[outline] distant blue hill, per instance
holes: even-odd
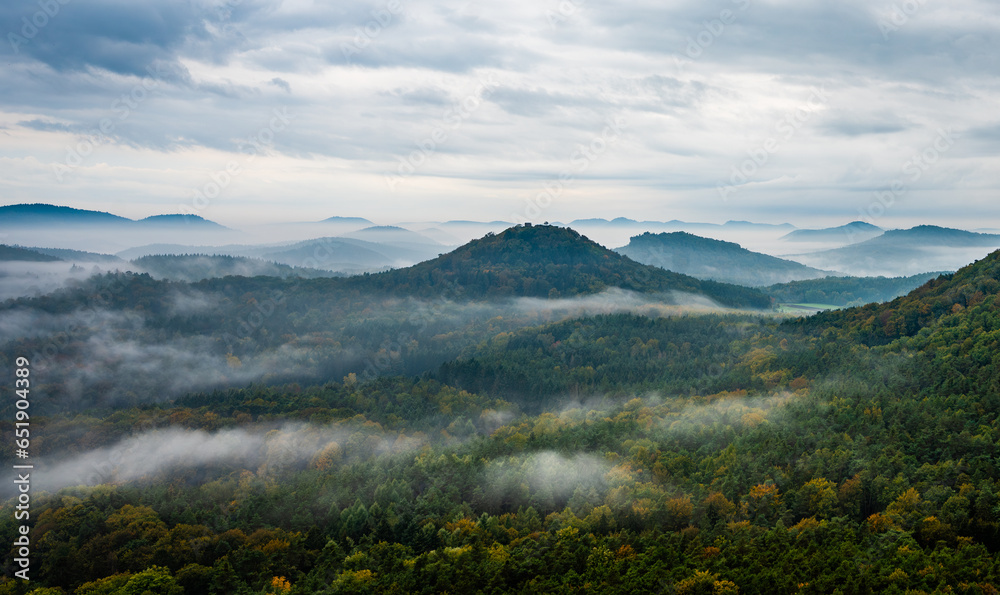
[[[677,229],[681,228],[702,229],[718,229],[759,231],[768,230],[791,230],[795,227],[789,223],[773,224],[766,224],[743,221],[728,221],[723,224],[688,222],[677,220],[665,221],[640,221],[623,217],[619,217],[611,220],[600,218],[577,219],[570,222],[569,227],[604,227],[662,229],[668,228]]]
[[[11,246],[0,244],[0,261],[19,261],[42,262],[57,262],[62,260],[61,258],[39,252],[39,251],[18,246]]]
[[[68,262],[84,263],[126,264],[124,260],[114,255],[67,249],[36,247],[31,247],[27,249]]]
[[[223,230],[230,229],[217,223],[203,218],[197,215],[183,214],[167,214],[152,216],[139,220],[136,223],[144,225],[154,225],[160,227],[181,227],[196,226],[206,229],[214,229]]]
[[[885,245],[919,245],[926,243],[937,246],[954,247],[984,246],[991,247],[1000,246],[1000,235],[974,232],[931,225],[921,225],[905,230],[893,230],[887,231],[881,236],[865,243],[870,246]]]
[[[748,250],[735,243],[701,237],[685,232],[678,232],[654,234],[648,232],[631,238],[629,244],[614,251],[641,263],[658,267],[697,278],[754,287],[764,286],[796,280],[820,278],[827,276],[830,272],[815,269],[799,263]]]
[[[931,271],[956,270],[1000,247],[1000,235],[978,233],[930,225],[922,225],[908,229],[888,231],[874,238],[835,249],[792,256],[798,261],[819,268],[843,271],[858,276],[881,276],[894,277],[912,275]]]
[[[0,222],[4,225],[40,225],[79,224],[127,225],[135,222],[132,220],[105,212],[85,210],[47,204],[19,204],[0,207]]]
[[[792,231],[780,239],[791,242],[829,242],[854,243],[868,240],[883,234],[884,230],[877,226],[861,221],[855,221],[841,226],[822,229],[803,229]]]
[[[353,224],[369,226],[374,226],[373,222],[367,219],[359,217],[350,217],[334,216],[320,221],[320,223],[336,223]]]
[[[193,226],[207,230],[229,230],[226,227],[196,215],[170,214],[152,216],[137,221],[105,212],[80,209],[70,207],[39,203],[11,205],[0,207],[0,227],[52,227],[75,226],[119,226],[123,228],[139,229],[152,227],[159,228],[189,228]]]

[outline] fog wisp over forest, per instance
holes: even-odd
[[[31,360],[32,525],[37,583],[64,593],[110,593],[154,582],[170,592],[231,593],[537,592],[820,593],[851,585],[855,592],[991,592],[1000,572],[1000,487],[997,483],[997,305],[1000,298],[1000,251],[955,272],[905,278],[823,277],[752,289],[638,264],[565,227],[515,226],[414,266],[355,276],[212,276],[186,281],[123,268],[81,277],[56,290],[0,303],[4,383],[13,386],[17,357]],[[7,487],[0,531],[14,540],[16,487]],[[811,316],[781,313],[784,304],[807,303],[818,296],[835,303]],[[169,267],[205,271],[202,259],[176,259]],[[13,434],[14,402],[8,400],[0,426]],[[22,583],[7,578],[2,592],[27,593]]]

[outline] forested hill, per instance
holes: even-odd
[[[780,303],[799,303],[830,304],[843,307],[859,306],[870,303],[886,302],[905,295],[930,280],[947,273],[940,271],[904,277],[828,277],[821,279],[811,279],[773,285],[763,289]]]
[[[706,238],[683,232],[653,234],[648,232],[631,238],[629,244],[615,251],[639,262],[704,279],[708,279],[751,286],[762,286],[798,280],[824,277],[831,273],[795,262],[748,250],[735,243]]]
[[[510,228],[499,234],[490,234],[435,259],[406,268],[352,279],[346,282],[373,291],[424,297],[438,297],[448,288],[448,296],[474,299],[496,297],[566,297],[594,293],[612,287],[641,292],[659,292],[678,291],[705,295],[723,306],[760,309],[769,308],[772,300],[764,294],[749,288],[703,280],[641,264],[605,248],[569,228],[530,224]]]
[[[37,252],[38,251],[23,248],[16,246],[11,246],[0,244],[0,261],[20,261],[43,262],[54,262],[61,261],[62,259]]]
[[[929,329],[923,336],[936,331],[932,328],[958,324],[966,327],[968,336],[984,331],[992,332],[996,324],[982,319],[980,315],[990,314],[987,318],[993,322],[995,313],[1000,304],[1000,250],[949,275],[941,275],[904,296],[884,304],[871,304],[857,308],[821,313],[799,323],[810,329],[820,332],[830,329],[835,330],[842,336],[871,345],[885,344],[897,339],[917,335],[923,329]],[[972,316],[990,328],[971,329],[967,326]],[[955,317],[968,309],[975,309],[976,313]]]
[[[293,277],[312,278],[338,276],[333,272],[287,265],[254,258],[225,255],[189,254],[178,255],[165,254],[144,256],[131,261],[132,264],[156,278],[192,282],[212,278],[219,278],[229,276],[265,276],[285,278]]]

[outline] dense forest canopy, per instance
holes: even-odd
[[[1000,252],[889,302],[794,319],[753,310],[698,309],[657,300],[668,289],[752,301],[755,295],[671,274],[613,256],[560,228],[533,225],[485,238],[428,266],[350,279],[223,278],[189,284],[130,274],[100,276],[46,297],[5,302],[0,320],[18,339],[4,343],[0,358],[5,374],[18,354],[39,354],[32,419],[38,482],[31,508],[32,583],[4,578],[0,593],[744,593],[996,593],[1000,580],[1000,425]],[[0,538],[12,544],[19,527],[9,499],[0,512]],[[148,364],[166,357],[174,377],[156,376]],[[87,354],[98,354],[116,368],[88,370]],[[198,382],[180,382],[177,371],[200,375]],[[12,434],[12,415],[3,415],[0,430]]]
[[[829,277],[776,284],[762,289],[781,303],[808,303],[850,307],[872,303],[889,301],[906,294],[927,282],[945,273],[933,272],[905,277]]]

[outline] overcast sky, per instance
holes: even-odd
[[[734,219],[816,226],[865,219],[885,227],[931,222],[969,228],[996,227],[1000,149],[1000,12],[995,1],[723,0],[600,2],[595,0],[469,1],[386,0],[341,2],[238,0],[16,0],[0,4],[0,90],[0,204],[46,202],[136,217],[190,211],[227,225],[359,215],[381,223],[451,219],[568,221],[588,217],[721,222]]]

